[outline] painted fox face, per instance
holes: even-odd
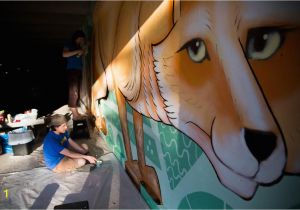
[[[193,139],[206,153],[222,183],[236,193],[245,198],[252,198],[259,184],[271,184],[279,180],[284,172],[300,173],[300,134],[299,130],[300,120],[300,114],[298,110],[300,106],[300,58],[297,50],[300,49],[300,17],[299,13],[300,3],[294,2],[196,2],[181,2],[179,13],[174,14],[174,26],[168,35],[158,44],[153,46],[154,68],[160,93],[164,101],[164,109],[170,123]]]

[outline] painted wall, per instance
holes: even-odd
[[[300,122],[300,74],[299,69],[300,57],[297,51],[300,47],[300,21],[300,2],[206,2],[202,1],[186,2],[175,1],[153,2],[115,2],[96,2],[93,13],[92,70],[94,81],[91,96],[91,109],[96,119],[96,125],[104,138],[124,165],[128,173],[148,202],[161,208],[187,209],[208,208],[300,208],[300,138],[299,126]]]

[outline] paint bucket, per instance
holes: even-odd
[[[8,134],[4,133],[6,134],[0,134],[0,138],[2,142],[3,148],[3,153],[6,154],[14,154],[13,151],[13,150],[12,146],[8,144],[8,138],[9,140]]]

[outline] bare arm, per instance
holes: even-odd
[[[91,163],[96,163],[96,158],[92,156],[84,155],[79,153],[73,152],[68,149],[64,148],[66,149],[64,149],[59,153],[62,154],[68,157],[73,158],[82,158],[90,162]]]
[[[70,57],[76,55],[80,56],[81,55],[85,52],[84,51],[83,49],[79,49],[71,51],[67,48],[65,47],[63,50],[62,57],[67,58],[65,57]]]
[[[73,140],[70,138],[69,139],[69,143],[72,149],[81,154],[86,154],[88,151],[84,148],[79,145]]]

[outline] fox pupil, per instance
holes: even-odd
[[[197,54],[198,51],[200,46],[200,42],[198,39],[196,42],[195,40],[191,47],[191,51],[192,50],[194,54]]]
[[[259,52],[263,51],[266,45],[268,38],[268,34],[264,33],[259,33],[254,39],[254,44],[253,42],[254,48],[257,51],[255,52]]]

